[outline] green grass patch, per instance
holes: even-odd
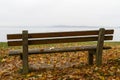
[[[120,46],[120,42],[105,42],[105,44],[113,46]]]
[[[98,43],[96,42],[78,42],[76,43],[67,43],[61,44],[63,43],[57,44],[49,44],[35,45],[30,46],[33,47],[44,47],[42,48],[47,47],[63,47],[67,46],[65,47],[70,46],[79,46],[84,45],[82,46],[87,45],[94,45]],[[105,45],[114,46],[119,46],[120,44],[120,42],[105,42]],[[0,42],[0,47],[1,49],[5,49],[8,48],[7,42]],[[14,48],[20,48],[22,47],[14,46]]]
[[[0,48],[8,48],[7,43],[5,42],[0,42]]]

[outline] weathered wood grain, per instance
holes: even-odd
[[[28,61],[28,31],[23,31],[22,37],[23,41],[22,46],[23,44],[23,50],[22,48],[23,52],[22,54],[23,68],[23,74],[27,74],[29,70]]]
[[[99,34],[99,30],[91,30],[89,31],[76,31],[62,32],[56,32],[42,33],[30,33],[28,34],[28,38],[42,38],[55,37],[60,37],[73,36],[85,36],[94,35],[98,35]],[[7,37],[8,40],[13,39],[22,39],[22,34],[8,34]],[[110,29],[112,30],[107,30],[106,29],[105,34],[113,34],[114,30]]]

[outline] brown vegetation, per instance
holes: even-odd
[[[0,80],[120,80],[120,45],[118,44],[114,45],[115,43],[111,44],[107,44],[107,45],[111,45],[113,48],[109,50],[104,51],[103,54],[103,62],[102,66],[98,67],[95,65],[92,66],[88,65],[87,64],[87,52],[75,52],[61,53],[45,54],[33,55],[29,56],[29,63],[31,72],[29,74],[25,75],[24,75],[20,73],[22,68],[22,62],[19,57],[20,56],[16,56],[14,57],[8,56],[8,51],[12,49],[21,48],[19,47],[0,47]],[[30,46],[30,48],[39,47],[41,48],[52,47],[53,45],[44,45],[42,46]],[[58,46],[61,47],[65,46],[67,44],[56,44],[58,45],[54,45],[54,47]],[[77,45],[79,44],[75,44],[73,45]],[[70,44],[71,45],[67,45],[68,46],[72,45]]]

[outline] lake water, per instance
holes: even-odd
[[[23,29],[24,30],[28,30],[30,32],[28,33],[41,32],[50,32],[65,31],[76,31],[91,30],[97,30],[100,28],[98,27],[65,27],[67,26],[63,27],[65,26],[60,27],[56,26],[58,27],[53,26],[55,27],[50,26],[52,27],[48,26],[50,27],[0,27],[0,42],[6,42],[7,40],[6,35],[8,34],[21,33]],[[114,29],[114,34],[113,41],[120,41],[120,33],[119,35],[120,31],[120,28],[118,27],[113,27],[109,28],[107,27],[103,27],[106,29]]]

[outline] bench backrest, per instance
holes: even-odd
[[[41,33],[28,33],[28,31],[23,31],[22,34],[8,34],[7,36],[8,42],[8,46],[22,46],[23,44],[23,40],[27,40],[25,41],[29,43],[26,44],[31,45],[40,44],[44,44],[59,43],[64,43],[75,42],[79,42],[94,41],[98,41],[100,34],[99,35],[100,31],[101,30],[90,30],[88,31],[78,31],[62,32],[57,32]],[[112,33],[113,35],[114,30],[110,29],[112,30],[105,30],[103,34],[104,38],[104,40],[112,40],[113,36]]]

